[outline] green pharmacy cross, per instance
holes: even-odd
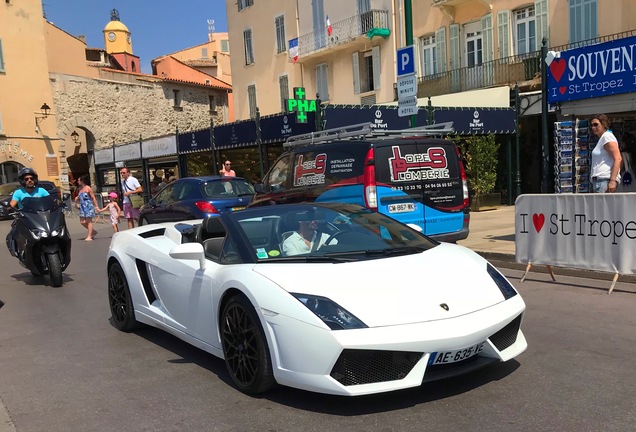
[[[307,123],[307,112],[317,112],[317,107],[316,100],[309,100],[305,99],[306,94],[304,87],[295,87],[294,92],[295,98],[291,99],[287,99],[287,104],[288,112],[298,112],[296,117],[298,123]]]

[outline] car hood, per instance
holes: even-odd
[[[480,310],[504,301],[504,296],[486,271],[487,261],[469,249],[453,244],[442,243],[438,246],[419,254],[336,264],[317,263],[261,264],[255,266],[253,270],[270,279],[289,292],[319,295],[330,299],[352,313],[370,327],[406,324],[452,318]]]

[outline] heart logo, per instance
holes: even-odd
[[[545,220],[545,218],[544,214],[538,214],[534,213],[532,217],[533,224],[537,233],[539,233],[541,230],[544,224]]]
[[[559,91],[562,95],[566,92],[567,88],[566,86],[561,86],[560,88],[559,86]]]
[[[566,61],[563,59],[556,59],[551,62],[549,68],[553,76],[557,82],[559,82],[565,71],[566,67]]]

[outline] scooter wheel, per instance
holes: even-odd
[[[57,254],[52,254],[47,256],[47,259],[49,268],[50,282],[53,287],[59,287],[63,285],[62,267],[59,255]]]

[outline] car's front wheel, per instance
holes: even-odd
[[[232,379],[242,392],[253,394],[262,393],[271,389],[276,384],[273,375],[271,359],[265,335],[255,310],[249,300],[243,294],[238,294],[231,297],[223,309],[221,323],[221,332],[225,362]]]
[[[124,271],[119,263],[115,262],[110,267],[108,271],[108,288],[109,302],[113,324],[118,329],[125,332],[129,332],[138,327],[138,323],[135,318],[133,305],[129,287]]]

